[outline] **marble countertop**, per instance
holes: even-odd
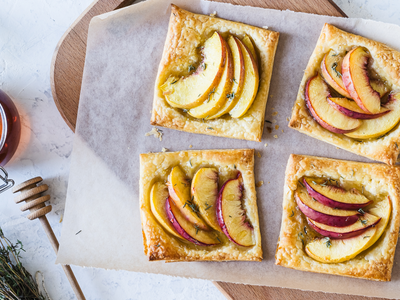
[[[93,0],[38,0],[34,1],[12,0],[2,0],[0,14],[0,88],[12,97],[21,115],[22,125],[22,133],[21,142],[15,158],[6,167],[10,176],[18,183],[36,176],[41,176],[50,187],[48,194],[52,196],[53,211],[47,216],[56,236],[60,236],[68,179],[73,134],[60,115],[53,101],[50,85],[50,64],[55,46],[63,34],[71,24]],[[87,268],[73,267],[76,276],[85,294],[88,299],[157,299],[161,294],[164,299],[226,299],[210,281],[178,278],[169,276]],[[20,240],[24,243],[23,264],[33,274],[39,269],[45,276],[46,287],[52,299],[75,299],[74,294],[60,266],[53,264],[56,257],[38,221],[29,221],[14,203],[12,194],[10,190],[0,195],[0,225],[7,237],[13,241]],[[394,23],[400,25],[400,2],[387,0],[335,0],[336,4],[350,17],[359,17]]]

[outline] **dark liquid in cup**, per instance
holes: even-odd
[[[1,90],[0,91],[0,110],[3,110],[4,114],[0,114],[0,142],[3,137],[3,121],[6,121],[6,130],[4,134],[5,136],[5,141],[3,146],[0,150],[0,165],[3,166],[11,159],[15,152],[19,143],[20,139],[21,129],[20,118],[17,110],[15,106],[10,97]],[[5,115],[5,120],[1,119]],[[0,145],[1,148],[1,142]]]

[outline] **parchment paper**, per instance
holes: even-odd
[[[400,295],[400,250],[396,253],[392,282],[385,283],[298,271],[274,265],[274,256],[280,228],[285,166],[290,153],[315,155],[334,158],[361,161],[365,159],[292,130],[287,125],[305,67],[312,52],[324,23],[328,22],[345,30],[380,41],[400,50],[400,28],[394,25],[359,19],[347,19],[238,6],[194,0],[189,1],[175,0],[174,4],[191,11],[206,14],[216,11],[219,17],[262,27],[266,26],[281,33],[274,65],[269,99],[267,104],[266,119],[276,123],[265,125],[271,127],[280,126],[269,134],[266,129],[261,143],[186,133],[162,128],[164,134],[162,142],[151,136],[145,138],[145,133],[150,131],[150,113],[153,97],[153,88],[167,30],[170,11],[169,7],[170,1],[160,0],[150,0],[145,2],[94,18],[90,27],[78,118],[73,150],[66,208],[57,263],[155,273],[241,283],[285,287],[309,290],[395,298]],[[189,145],[196,149],[254,148],[262,154],[261,159],[256,156],[255,173],[256,181],[264,180],[264,185],[258,188],[257,192],[264,257],[263,262],[202,262],[180,263],[148,262],[143,250],[139,208],[139,153],[160,152],[163,147],[176,151],[189,149]]]

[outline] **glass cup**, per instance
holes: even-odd
[[[4,166],[13,156],[16,151],[18,145],[20,140],[21,129],[20,118],[17,110],[15,106],[10,97],[1,90],[0,91],[0,166]]]

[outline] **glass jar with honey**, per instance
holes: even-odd
[[[10,161],[16,150],[20,140],[21,128],[20,118],[17,110],[14,104],[9,96],[0,89],[0,166],[4,166],[8,162]]]

